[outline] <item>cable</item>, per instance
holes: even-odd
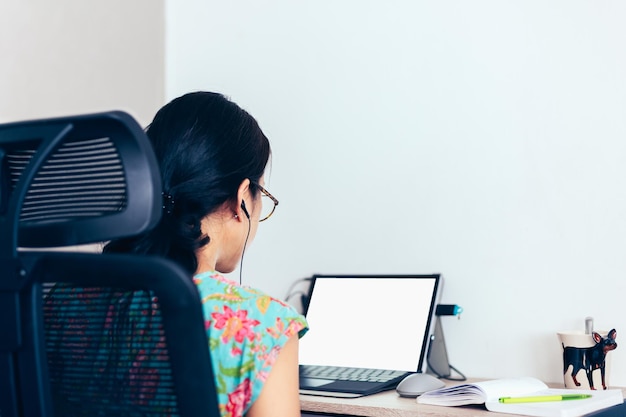
[[[448,365],[450,369],[457,373],[460,377],[453,377],[449,375],[447,376],[440,374],[431,366],[430,361],[427,360],[428,369],[438,378],[440,379],[444,379],[452,381],[464,381],[467,379],[464,374],[459,371],[458,369],[451,365]]]
[[[458,370],[458,369],[451,365],[449,365],[450,369],[456,372],[459,376],[460,377],[445,377],[445,379],[452,381],[464,381],[467,379],[465,375]]]
[[[459,377],[444,376],[444,375],[438,373],[432,366],[428,357],[427,358],[427,366],[428,368],[437,378],[441,379],[445,379],[451,381],[464,381],[467,379],[465,375],[452,365],[448,364],[448,367],[459,375]]]
[[[309,287],[312,280],[311,276],[307,278],[303,278],[299,279],[292,283],[288,290],[284,301],[288,303],[290,299],[298,295],[300,296],[299,299],[301,307],[298,311],[302,314],[306,311],[308,305],[309,289],[305,290],[293,290],[299,283],[309,282]]]
[[[248,220],[248,228],[244,244],[240,261],[240,268],[239,273],[240,271],[239,278],[239,283],[241,287],[242,285],[242,277],[243,261],[247,244],[251,231],[251,223],[250,218],[251,217],[247,216]]]
[[[300,297],[307,297],[307,293],[303,291],[296,291],[291,293],[283,300],[286,302],[287,302],[293,297],[299,294],[302,296]]]
[[[287,292],[287,294],[285,298],[285,301],[297,294],[300,293],[304,293],[304,291],[294,291],[294,288],[300,283],[301,283],[313,280],[312,279],[311,277],[306,277],[308,278],[303,278],[299,279],[292,283]],[[309,294],[305,294],[303,295],[307,295]]]

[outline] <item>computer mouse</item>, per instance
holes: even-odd
[[[401,397],[405,397],[414,398],[426,392],[444,387],[445,383],[439,379],[429,374],[421,373],[415,373],[407,376],[397,385],[396,390]]]

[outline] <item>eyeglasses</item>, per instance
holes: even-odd
[[[279,202],[272,194],[259,184],[255,182],[252,182],[261,190],[262,196],[270,199],[272,203],[271,207],[267,203],[263,203],[263,207],[261,212],[261,216],[259,222],[262,222],[270,218],[274,212]]]

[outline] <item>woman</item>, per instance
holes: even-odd
[[[110,242],[104,251],[162,255],[178,263],[193,276],[202,300],[222,416],[300,416],[298,389],[298,338],[308,330],[304,318],[287,305],[260,292],[242,287],[219,274],[232,272],[241,260],[247,245],[254,239],[259,223],[271,215],[277,202],[264,188],[264,173],[270,157],[270,144],[253,117],[220,94],[205,92],[194,92],[175,99],[159,110],[147,131],[160,165],[164,199],[162,220],[154,229],[142,236]],[[268,202],[263,207],[262,198]]]

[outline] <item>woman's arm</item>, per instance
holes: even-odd
[[[251,407],[245,417],[300,417],[299,388],[298,353],[299,341],[297,335],[290,338],[281,350],[264,385],[258,398]]]

